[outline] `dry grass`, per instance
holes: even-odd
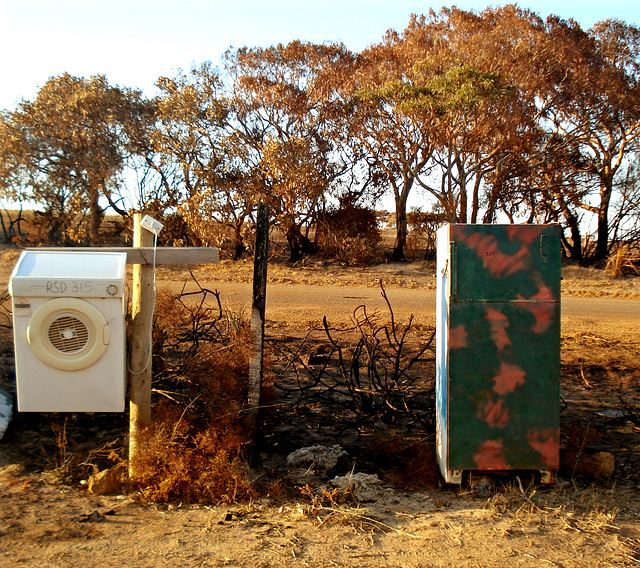
[[[157,410],[153,426],[143,436],[143,450],[137,461],[137,476],[136,485],[143,499],[156,502],[180,501],[194,503],[234,503],[249,500],[254,494],[244,453],[244,439],[239,428],[234,431],[222,426],[223,420],[217,424],[207,423],[202,417],[192,416],[176,405],[167,405]]]
[[[152,501],[175,501],[210,503],[225,502],[230,503],[247,500],[254,494],[247,464],[247,437],[242,417],[243,402],[247,399],[249,339],[248,326],[239,315],[221,310],[220,302],[206,303],[208,292],[203,290],[199,301],[184,302],[180,296],[163,293],[158,297],[154,329],[155,392],[165,400],[154,409],[154,424],[144,433],[141,454],[136,463],[136,484],[143,498]]]
[[[349,487],[331,489],[323,488],[317,490],[309,486],[300,487],[301,494],[305,499],[305,503],[299,506],[304,515],[316,521],[319,526],[340,526],[349,527],[353,532],[370,534],[375,533],[395,533],[414,538],[420,538],[414,535],[398,529],[385,522],[377,515],[359,505],[352,491]]]
[[[614,275],[610,271],[589,267],[582,267],[572,264],[566,264],[562,270],[562,295],[585,296],[606,296],[636,298],[640,296],[640,276],[629,274],[625,276],[620,274]]]
[[[627,275],[640,275],[640,251],[636,248],[626,245],[619,245],[614,252],[610,254],[606,264],[606,269],[607,274],[614,278],[618,278]]]
[[[401,286],[405,288],[426,288],[435,289],[435,268],[432,262],[421,261],[406,263],[392,263],[361,267],[347,266],[334,261],[327,261],[313,257],[294,264],[279,260],[272,260],[269,265],[268,274],[268,282],[272,284],[296,284],[313,286],[328,285],[378,288],[381,275],[386,286]],[[238,261],[223,260],[216,265],[200,267],[193,271],[202,282],[217,281],[251,283],[253,276],[253,259],[246,259]],[[158,273],[160,278],[180,279],[180,269],[161,267]]]
[[[515,525],[528,526],[551,527],[597,535],[616,530],[615,521],[619,512],[610,490],[601,487],[591,486],[579,488],[573,485],[563,486],[556,486],[549,490],[539,491],[535,485],[524,487],[519,477],[487,500],[485,507],[496,518],[509,518]]]

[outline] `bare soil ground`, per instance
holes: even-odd
[[[0,566],[75,568],[86,565],[146,567],[155,566],[364,566],[557,567],[634,566],[640,564],[640,331],[636,324],[640,310],[640,278],[611,279],[600,271],[568,266],[563,271],[563,299],[580,301],[563,314],[562,361],[562,467],[557,485],[541,486],[529,474],[467,479],[461,487],[441,485],[435,462],[428,396],[424,395],[424,411],[402,420],[361,420],[348,408],[331,405],[315,391],[293,388],[300,375],[280,374],[288,364],[283,354],[321,355],[326,339],[320,328],[325,308],[334,327],[349,326],[355,306],[380,302],[378,282],[382,279],[399,321],[415,314],[413,342],[420,344],[433,328],[433,266],[420,262],[355,269],[317,262],[296,266],[278,263],[271,266],[267,320],[268,364],[282,387],[273,389],[272,409],[265,410],[255,478],[272,477],[287,486],[242,504],[143,503],[135,493],[94,496],[81,484],[64,476],[69,451],[84,452],[90,465],[122,449],[126,442],[127,416],[17,414],[0,445]],[[251,263],[223,262],[214,267],[200,267],[193,272],[203,286],[218,287],[229,308],[247,314]],[[339,445],[348,453],[332,468],[293,466],[285,460],[291,450],[314,444]],[[334,491],[329,479],[350,471],[377,475],[382,483],[365,486],[365,493]],[[180,268],[161,268],[157,276],[160,284],[178,291],[188,278]],[[13,391],[12,348],[5,334],[2,346],[4,365],[0,387]],[[288,291],[304,290],[309,300],[305,309],[294,310],[283,299]],[[0,261],[0,281],[6,283],[17,254],[7,250]],[[432,387],[433,367],[428,359],[421,370],[425,394]],[[422,296],[422,305],[403,306],[405,294]],[[345,290],[327,305],[319,300],[337,289]],[[305,496],[297,487],[328,488]],[[370,308],[384,318],[384,304]],[[349,331],[334,338],[348,343]],[[611,301],[616,301],[614,315],[607,315]]]

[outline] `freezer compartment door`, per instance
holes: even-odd
[[[560,229],[558,225],[467,225],[455,224],[450,226],[452,275],[451,280],[451,299],[461,301],[508,301],[517,300],[546,301],[558,301],[560,297],[560,274],[561,260]]]

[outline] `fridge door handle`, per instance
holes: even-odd
[[[548,255],[548,240],[546,235],[542,235],[540,238],[540,253],[542,257],[547,257]]]
[[[450,244],[450,258],[449,269],[450,289],[450,293],[452,298],[456,298],[458,293],[457,270],[457,263],[456,265],[457,256],[456,243],[452,241]]]

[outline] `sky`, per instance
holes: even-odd
[[[340,41],[353,51],[359,51],[380,41],[388,29],[402,31],[408,23],[411,14],[425,14],[431,9],[438,11],[442,5],[481,11],[489,5],[497,6],[513,2],[489,2],[477,0],[458,0],[446,5],[414,0],[133,0],[0,0],[0,109],[13,110],[22,99],[32,100],[48,78],[67,72],[80,78],[103,73],[112,85],[142,89],[149,97],[155,93],[154,83],[159,76],[171,76],[208,60],[216,64],[229,47],[264,47],[297,39],[313,42]],[[545,17],[551,14],[573,19],[586,29],[601,19],[616,18],[640,27],[640,3],[627,0],[531,0],[517,3]]]

